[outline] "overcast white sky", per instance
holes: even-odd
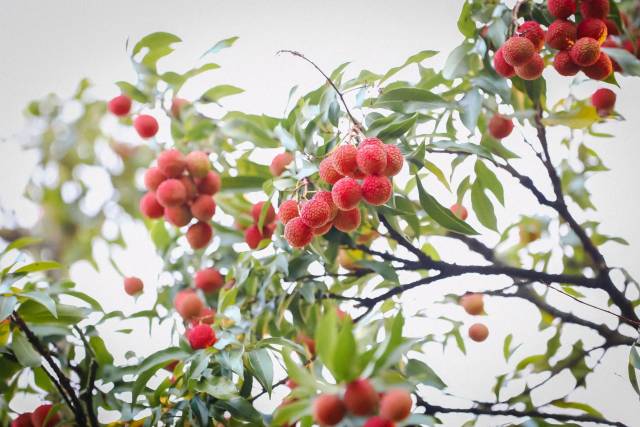
[[[444,52],[430,62],[439,65],[460,40],[455,24],[462,0],[330,1],[317,2],[288,0],[229,2],[211,1],[122,0],[62,2],[26,0],[4,3],[0,21],[0,44],[4,62],[0,70],[0,136],[10,140],[0,146],[0,204],[22,211],[21,186],[27,179],[31,157],[21,153],[12,137],[22,127],[22,111],[27,102],[52,91],[67,97],[83,76],[95,83],[97,96],[108,98],[118,93],[113,81],[134,79],[125,48],[126,39],[134,41],[153,31],[170,31],[185,40],[172,61],[180,66],[193,63],[215,41],[235,35],[241,36],[235,47],[212,59],[223,67],[204,82],[184,88],[186,97],[199,95],[208,85],[226,83],[244,88],[246,92],[225,102],[226,108],[278,115],[284,110],[289,89],[295,85],[311,89],[323,81],[308,65],[289,57],[273,55],[278,49],[299,49],[328,71],[345,61],[353,61],[353,71],[366,68],[377,72],[402,63],[409,55],[426,48]],[[602,221],[604,233],[624,236],[631,244],[627,247],[608,245],[603,248],[612,265],[626,266],[640,278],[637,262],[640,233],[635,221],[638,209],[637,162],[640,152],[637,137],[640,109],[636,108],[640,85],[637,80],[620,79],[624,90],[619,92],[618,109],[628,120],[611,126],[600,126],[598,130],[614,133],[617,137],[592,144],[612,171],[593,180],[590,186],[598,211],[590,217]],[[506,334],[515,333],[515,341],[527,344],[513,357],[517,360],[534,351],[548,334],[538,334],[536,312],[528,304],[494,299],[486,303],[491,336],[485,344],[470,344],[467,358],[452,348],[443,354],[438,347],[429,347],[428,360],[458,395],[490,400],[494,376],[508,369],[498,354]],[[589,390],[577,392],[574,399],[584,399],[614,418],[634,425],[640,406],[626,378],[626,351],[613,350],[589,381]],[[79,286],[102,300],[107,309],[140,309],[153,303],[152,291],[135,303],[123,298],[118,277],[107,269],[98,274],[86,266],[78,266],[72,273]],[[152,289],[162,265],[149,255],[154,250],[141,227],[128,226],[130,249],[122,255],[125,272],[139,274]],[[428,305],[445,293],[499,286],[499,279],[489,284],[467,277],[433,289],[417,291],[405,298],[408,313],[427,307],[434,317],[441,309]],[[135,341],[150,351],[167,345],[165,338],[104,333],[114,351],[121,356]],[[535,206],[526,196],[513,195],[502,214],[510,218],[520,213],[535,214]],[[559,298],[555,303],[598,321],[610,321],[606,316]],[[410,322],[406,332],[417,337],[434,328],[423,321]],[[554,98],[566,95],[566,80],[550,79],[549,89]],[[545,397],[561,393],[572,381],[566,375],[545,391]],[[596,84],[586,84],[578,92],[582,97],[590,93]],[[35,402],[26,400],[15,403],[19,408],[32,409]],[[133,255],[144,270],[125,264]],[[520,142],[516,137],[504,142],[512,149]],[[478,425],[495,426],[495,420],[483,419]],[[465,322],[473,320],[457,313]]]

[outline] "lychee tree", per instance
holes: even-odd
[[[202,57],[202,63],[183,72],[164,70],[161,61],[181,39],[169,33],[152,33],[133,46],[130,54],[139,79],[116,83],[122,93],[107,102],[90,98],[84,81],[70,100],[51,96],[28,105],[29,147],[39,152],[39,163],[25,194],[42,208],[42,218],[30,229],[5,227],[0,307],[1,382],[0,415],[14,426],[101,425],[103,410],[119,414],[110,425],[311,425],[378,426],[474,423],[540,425],[626,424],[575,397],[606,352],[618,346],[629,352],[628,382],[638,392],[638,283],[601,254],[604,244],[625,244],[624,239],[600,233],[585,180],[606,168],[589,141],[608,136],[597,132],[601,122],[623,118],[615,109],[616,75],[640,75],[635,40],[640,17],[634,2],[598,0],[500,3],[476,0],[465,2],[457,25],[465,40],[448,57],[441,71],[428,66],[436,51],[421,51],[387,72],[350,72],[346,63],[329,73],[299,52],[281,51],[282,61],[305,60],[324,83],[302,97],[290,92],[290,106],[282,118],[224,110],[223,98],[243,92],[229,84],[215,84],[197,99],[183,100],[180,89],[192,78],[220,67],[209,60],[237,39],[219,41]],[[540,314],[532,320],[547,344],[536,354],[522,351],[515,331],[501,338],[506,371],[494,380],[492,401],[467,395],[456,399],[430,363],[437,350],[453,346],[465,354],[470,341],[482,342],[492,333],[483,321],[487,299],[505,304],[522,299]],[[64,267],[85,260],[100,268],[93,250],[97,241],[109,248],[108,262],[120,271],[111,254],[124,247],[123,223],[144,220],[170,282],[144,283],[132,272],[119,283],[123,299],[156,290],[154,307],[134,313],[106,312],[98,301],[65,279]],[[126,363],[117,363],[98,329],[113,328],[130,317],[148,319],[150,330],[171,334],[173,346],[151,354],[132,342]],[[487,285],[479,292],[441,293],[440,310],[408,313],[402,299],[426,287],[436,289],[448,280],[472,275]],[[575,379],[562,395],[534,402],[531,395],[567,372]],[[543,70],[549,78],[566,79],[571,92],[559,102],[549,104]],[[11,401],[26,392],[47,402],[22,415],[12,411]],[[89,170],[100,170],[110,186],[98,207]],[[507,204],[506,190],[518,193],[537,205],[534,215]],[[603,81],[590,99],[577,99],[572,88],[591,80]],[[139,139],[128,145],[114,138],[113,128],[133,128]],[[407,315],[424,322],[426,332],[417,334],[404,325]],[[615,323],[594,321],[596,311],[606,312]],[[278,402],[267,399],[285,387],[289,394]],[[81,109],[74,117],[64,113],[70,104]]]

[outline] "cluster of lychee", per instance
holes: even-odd
[[[294,200],[287,200],[281,204],[278,213],[278,219],[284,226],[284,237],[292,247],[300,248],[309,244],[314,237],[326,234],[334,227],[338,230],[348,232],[356,230],[361,222],[359,203],[363,200],[370,205],[377,206],[385,204],[392,197],[393,187],[390,177],[397,175],[402,168],[404,161],[403,155],[397,146],[383,143],[379,138],[366,138],[357,146],[345,144],[339,146],[319,164],[319,176],[323,182],[332,186],[330,191],[323,190],[317,191],[311,199],[300,203]]]
[[[133,124],[134,128],[140,137],[147,139],[156,135],[159,129],[158,121],[153,116],[145,114],[139,114],[133,120]],[[110,100],[107,105],[108,110],[113,114],[119,117],[127,116],[131,112],[132,102],[131,98],[123,94],[118,96],[117,96]]]
[[[266,202],[258,202],[252,206],[251,215],[254,223],[245,230],[245,241],[251,249],[256,249],[262,240],[271,238],[276,228],[276,214],[274,208],[269,204],[266,210],[262,228],[259,227],[259,222],[263,207]]]
[[[484,308],[483,295],[476,293],[467,293],[461,297],[459,302],[460,304],[468,314],[475,316],[480,315],[484,312]],[[474,341],[479,342],[485,341],[489,334],[489,329],[484,323],[474,323],[468,330],[469,337]]]
[[[605,80],[613,71],[613,63],[609,56],[600,49],[607,37],[610,28],[617,28],[612,20],[607,19],[610,9],[609,0],[581,0],[580,5],[580,21],[569,19],[577,13],[576,0],[547,0],[547,9],[557,19],[550,24],[546,32],[537,21],[526,21],[517,28],[515,34],[511,37],[496,51],[493,61],[495,70],[502,76],[509,78],[516,75],[525,80],[535,80],[541,76],[545,67],[545,63],[540,53],[544,46],[557,51],[552,65],[561,76],[573,76],[581,71],[594,80]]]
[[[11,422],[11,427],[53,427],[57,425],[61,422],[62,418],[59,412],[51,413],[53,406],[54,405],[46,403],[48,404],[43,404],[38,407],[32,412],[22,413]]]
[[[207,153],[200,151],[193,151],[186,155],[175,149],[170,149],[160,153],[157,159],[157,166],[149,168],[145,173],[144,182],[148,191],[140,201],[140,210],[147,218],[159,218],[164,216],[165,220],[177,227],[189,226],[186,233],[186,237],[192,249],[202,249],[208,245],[213,235],[213,229],[209,223],[215,212],[216,206],[213,196],[220,190],[221,184],[220,176],[212,169]]]
[[[313,409],[314,420],[320,425],[325,426],[337,425],[348,414],[360,417],[368,417],[363,427],[393,427],[395,422],[401,422],[411,415],[413,403],[410,393],[403,389],[392,389],[380,394],[368,379],[360,378],[347,384],[342,398],[336,394],[321,394],[314,400]]]

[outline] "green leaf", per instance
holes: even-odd
[[[381,275],[385,279],[395,283],[399,281],[397,273],[393,266],[387,262],[381,262],[370,260],[358,260],[358,265],[372,270]]]
[[[569,402],[562,400],[557,400],[550,403],[552,405],[561,408],[575,409],[586,413],[596,417],[602,418],[603,416],[602,414],[591,406],[585,403],[575,402]]]
[[[282,353],[285,364],[286,371],[290,379],[291,379],[300,386],[307,387],[315,390],[317,388],[317,384],[314,378],[308,371],[294,363],[288,351],[283,351]]]
[[[389,69],[381,79],[379,85],[383,83],[392,76],[406,67],[412,64],[418,64],[424,60],[434,56],[439,52],[430,50],[425,50],[415,54],[411,56],[400,66]]]
[[[337,338],[333,362],[334,368],[332,372],[338,382],[346,381],[350,381],[356,378],[359,373],[355,371],[356,364],[352,361],[358,357],[356,343],[353,333],[353,326],[351,321],[345,321],[342,326]]]
[[[220,400],[216,402],[216,406],[219,406],[226,410],[235,418],[248,421],[252,423],[251,425],[263,425],[263,420],[261,415],[253,406],[250,402],[242,398],[235,398],[227,400]]]
[[[201,58],[205,56],[210,54],[214,54],[226,48],[230,47],[237,41],[239,37],[238,36],[234,36],[234,37],[229,38],[218,41],[214,46],[210,48],[201,55]]]
[[[55,301],[48,295],[42,292],[36,291],[31,292],[19,293],[17,295],[31,300],[36,302],[44,307],[57,319],[57,311]]]
[[[442,380],[428,365],[421,361],[416,359],[410,359],[405,366],[405,372],[406,376],[413,381],[417,381],[425,385],[434,387],[438,389],[442,389],[446,387],[446,385]]]
[[[638,377],[637,373],[640,369],[640,354],[637,347],[637,342],[631,347],[629,356],[628,369],[629,379],[632,386],[638,395],[640,395],[640,389],[638,381]]]
[[[504,192],[502,184],[493,171],[492,171],[486,166],[484,162],[477,160],[474,168],[476,175],[482,186],[486,188],[494,194],[500,203],[504,205]]]
[[[0,321],[4,320],[11,315],[18,301],[15,296],[0,296]]]
[[[295,421],[302,417],[311,413],[311,406],[309,400],[301,400],[288,403],[279,407],[274,414],[273,425],[280,426],[284,424],[293,425]]]
[[[636,76],[640,76],[640,60],[633,55],[625,49],[617,48],[602,48],[602,50],[610,56],[614,61],[618,63],[623,70],[625,74]]]
[[[237,391],[236,387],[232,381],[226,377],[212,376],[196,383],[195,388],[198,391],[203,392],[218,399],[228,400],[229,399],[236,395]]]
[[[51,270],[58,269],[62,268],[62,265],[56,262],[52,261],[38,261],[33,263],[23,266],[16,270],[11,273],[14,274],[23,274],[35,272]]]
[[[476,127],[482,104],[482,95],[478,89],[473,89],[465,94],[465,95],[459,103],[461,109],[460,112],[461,119],[466,128],[472,133],[474,133]]]
[[[132,54],[135,55],[140,52],[143,48],[147,48],[150,50],[152,50],[167,46],[174,43],[180,42],[182,40],[180,38],[170,33],[166,32],[155,32],[144,37],[135,45]]]
[[[273,379],[273,367],[269,352],[265,349],[259,349],[249,352],[248,354],[250,365],[255,376],[270,396],[271,394]]]
[[[120,81],[115,84],[120,88],[122,93],[127,95],[134,100],[141,103],[149,103],[149,97],[143,92],[135,86],[125,81]]]
[[[42,239],[33,237],[26,236],[15,240],[6,246],[2,252],[2,256],[3,255],[10,251],[14,249],[18,250],[31,245],[39,243],[43,240]]]
[[[230,85],[218,85],[208,90],[201,96],[200,101],[204,103],[218,103],[219,100],[225,97],[245,92],[243,89]]]
[[[471,199],[473,208],[477,218],[484,226],[492,230],[497,231],[497,220],[494,211],[493,204],[484,192],[484,189],[479,180],[476,180],[471,186]]]
[[[319,321],[315,331],[315,339],[317,352],[322,362],[333,372],[334,370],[334,358],[338,337],[337,316],[334,310],[329,310]]]
[[[375,101],[375,106],[408,113],[413,113],[422,110],[430,110],[443,107],[448,105],[447,101],[438,95],[430,91],[423,89],[406,87],[386,91]]]
[[[168,232],[164,221],[160,220],[161,221],[154,221],[151,226],[150,235],[153,242],[159,252],[165,252],[171,242],[171,238]]]
[[[542,120],[545,125],[550,126],[566,126],[573,129],[583,129],[589,127],[600,120],[600,118],[596,110],[592,105],[582,104],[577,108],[570,111],[562,111],[549,114],[549,115]]]
[[[465,1],[460,15],[458,19],[457,24],[459,30],[466,38],[470,38],[474,36],[476,31],[476,26],[474,20],[473,22],[471,3]]]
[[[135,403],[138,396],[146,385],[149,380],[158,370],[175,360],[181,360],[187,357],[189,354],[177,347],[172,347],[153,353],[144,360],[137,369],[138,375],[131,389],[132,397],[132,402]]]
[[[430,217],[439,224],[448,229],[462,234],[473,235],[479,234],[471,226],[457,217],[448,209],[443,206],[434,198],[426,192],[420,180],[416,176],[416,181],[419,194],[420,204]]]
[[[12,348],[19,363],[25,367],[36,367],[41,365],[41,356],[33,347],[27,339],[22,333],[22,332],[17,329],[13,331],[12,338]]]
[[[222,178],[221,191],[226,192],[237,192],[239,191],[243,193],[253,191],[258,191],[262,190],[262,186],[266,180],[266,178],[261,176],[236,176],[234,177],[226,176]]]

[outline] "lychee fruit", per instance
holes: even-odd
[[[204,307],[204,304],[198,295],[191,289],[187,289],[178,292],[174,299],[174,306],[179,315],[185,320],[189,320],[198,316]]]
[[[212,196],[204,194],[197,197],[193,202],[190,207],[191,213],[195,218],[201,221],[208,221],[212,218],[215,213],[216,209],[216,204]]]
[[[323,200],[319,198],[313,198],[302,205],[300,209],[300,218],[309,228],[317,228],[323,226],[330,220],[331,210],[328,204]]]
[[[348,383],[344,395],[344,403],[351,414],[358,416],[364,416],[372,414],[377,410],[379,402],[379,395],[368,379],[360,378]]]
[[[113,114],[119,117],[127,115],[131,111],[132,102],[131,98],[126,95],[120,95],[113,98],[109,101],[107,106],[109,111]]]
[[[466,220],[468,216],[468,211],[463,205],[456,203],[450,207],[451,212],[457,217],[462,220]]]
[[[383,144],[380,141],[380,144],[373,143],[369,143],[365,145],[360,145],[357,149],[357,155],[356,157],[358,169],[368,175],[378,175],[383,174],[387,166],[387,158],[386,151]]]
[[[600,88],[593,93],[591,97],[591,104],[595,107],[597,111],[600,116],[607,116],[614,110],[617,96],[612,90],[605,88]]]
[[[377,146],[382,147],[384,146],[384,142],[379,138],[375,137],[368,137],[364,139],[359,143],[357,148],[365,147],[365,146],[369,145],[373,145]]]
[[[258,202],[252,206],[251,213],[253,219],[255,224],[258,224],[263,207],[266,202]],[[269,224],[275,221],[276,217],[275,211],[272,205],[269,203],[265,216],[263,224]]]
[[[330,191],[319,191],[314,195],[314,199],[319,199],[324,201],[328,205],[330,209],[330,213],[329,220],[333,220],[338,212],[338,208],[333,201],[332,194]]]
[[[301,248],[309,244],[313,238],[313,232],[311,228],[307,226],[303,220],[299,217],[290,220],[286,225],[284,231],[284,237],[293,248]]]
[[[133,122],[133,125],[139,136],[146,139],[155,136],[158,131],[159,127],[157,120],[152,116],[143,114],[136,117]]]
[[[600,48],[598,43],[595,39],[588,37],[584,37],[577,40],[575,44],[572,47],[570,51],[571,58],[574,63],[582,67],[587,67],[597,62],[600,54]]]
[[[571,58],[569,51],[560,51],[555,55],[553,64],[554,68],[560,75],[565,76],[574,76],[580,71],[580,67],[576,64],[575,64]]]
[[[517,34],[530,40],[538,53],[544,47],[545,39],[545,33],[539,23],[535,21],[526,21],[517,28]]]
[[[393,188],[391,181],[388,177],[384,176],[371,175],[364,178],[361,188],[362,198],[369,204],[376,206],[385,204],[391,197]]]
[[[505,61],[504,56],[504,52],[502,48],[499,48],[495,53],[493,60],[493,65],[496,72],[503,77],[508,78],[512,78],[515,74],[515,69]]]
[[[410,416],[413,403],[410,393],[403,389],[393,389],[384,393],[384,394],[380,402],[380,416],[392,421],[402,421]]]
[[[384,418],[379,416],[375,416],[367,419],[365,423],[364,422],[363,427],[395,427],[395,425],[393,421]]]
[[[460,304],[468,314],[473,315],[478,315],[482,313],[484,309],[483,295],[476,293],[467,293],[460,298]]]
[[[343,402],[337,395],[321,394],[315,400],[313,404],[313,416],[315,421],[319,424],[325,426],[332,426],[341,422],[346,413],[346,408]]]
[[[146,170],[144,177],[144,184],[146,188],[150,191],[156,191],[158,186],[165,180],[167,179],[167,176],[161,172],[159,168],[155,167],[151,167]]]
[[[262,228],[261,232],[256,223],[245,229],[245,241],[251,249],[256,249],[259,245],[262,240],[266,239],[270,239],[275,229],[275,224],[267,224]]]
[[[585,18],[578,24],[577,29],[577,38],[589,37],[595,39],[601,46],[607,37],[608,32],[606,23],[603,20],[595,18]]]
[[[616,36],[620,35],[620,31],[616,23],[611,19],[605,19],[604,21],[607,28],[607,34]]]
[[[276,155],[273,159],[269,167],[271,174],[275,177],[280,176],[284,171],[289,164],[294,160],[294,156],[290,152],[285,152]]]
[[[568,17],[575,13],[577,8],[575,0],[547,0],[547,7],[550,14],[557,18],[563,19]]]
[[[182,111],[186,106],[190,104],[190,101],[189,101],[185,99],[176,97],[172,99],[172,101],[170,109],[171,114],[174,118],[179,119],[181,116]]]
[[[195,286],[200,289],[206,293],[214,292],[220,290],[224,285],[224,279],[221,273],[217,269],[213,268],[206,268],[200,270],[195,273],[194,280]]]
[[[468,332],[470,337],[473,341],[480,342],[484,341],[488,337],[489,333],[487,326],[481,323],[475,323],[470,327]]]
[[[601,52],[596,62],[590,66],[582,68],[582,71],[590,78],[596,80],[605,80],[613,71],[613,64],[609,56],[605,53]]]
[[[200,179],[196,181],[197,188],[199,193],[213,195],[220,191],[221,187],[221,179],[219,175],[214,171],[209,171],[205,177]]]
[[[334,184],[331,192],[334,203],[341,210],[349,210],[355,208],[362,198],[361,186],[355,179],[348,177],[344,177]]]
[[[404,157],[401,152],[399,148],[395,145],[389,144],[385,144],[384,147],[387,157],[387,164],[386,168],[383,173],[383,175],[388,176],[394,176],[398,174],[401,170],[403,166],[404,162]]]
[[[34,410],[31,415],[31,424],[35,427],[53,427],[57,425],[62,419],[60,413],[56,412],[55,414],[49,415],[53,408],[53,404],[43,404]]]
[[[321,236],[329,232],[333,226],[333,221],[328,221],[326,224],[320,227],[314,228],[312,230],[314,235],[317,236]]]
[[[336,148],[332,155],[334,169],[342,175],[348,175],[354,172],[357,168],[357,149],[353,145],[345,144]]]
[[[158,201],[162,206],[167,207],[179,206],[187,200],[186,190],[183,184],[180,180],[172,178],[164,181],[160,184],[155,194]]]
[[[11,422],[10,427],[33,427],[32,420],[31,422],[31,417],[32,413],[31,412],[27,412],[19,415]]]
[[[139,204],[139,208],[142,214],[147,217],[154,219],[161,218],[164,214],[164,207],[157,201],[155,193],[151,192],[148,192],[141,198]]]
[[[182,175],[184,176],[179,177],[180,183],[181,181],[184,186],[186,191],[188,201],[194,200],[198,194],[198,191],[195,183],[192,179],[192,178],[186,175]]]
[[[177,227],[182,227],[188,225],[191,221],[193,217],[191,212],[188,206],[183,204],[184,205],[173,206],[165,208],[165,218],[168,222]]]
[[[515,36],[508,39],[502,47],[505,61],[510,65],[514,67],[520,66],[525,64],[532,59],[533,56],[536,52],[534,45],[530,40],[524,37],[519,37]]]
[[[580,10],[583,18],[593,18],[604,19],[608,16],[610,8],[609,0],[582,0],[580,3]]]
[[[157,159],[158,169],[166,176],[170,178],[176,178],[182,175],[187,165],[184,155],[179,151],[175,149],[170,149],[160,153]]]
[[[140,294],[143,290],[144,285],[141,279],[137,277],[124,277],[124,289],[127,294],[133,296]]]
[[[491,117],[488,125],[488,129],[491,136],[496,139],[501,139],[505,138],[510,135],[514,127],[512,120],[497,113]]]
[[[211,164],[209,160],[209,156],[205,152],[201,151],[194,151],[187,154],[186,159],[186,167],[190,175],[194,178],[203,178],[207,175],[211,168]]]
[[[548,28],[545,39],[548,46],[554,49],[561,50],[565,50],[571,47],[576,40],[577,36],[577,30],[575,26],[572,22],[561,19],[558,19],[551,23]]]
[[[216,343],[217,339],[214,331],[210,325],[204,324],[199,324],[190,329],[186,332],[186,336],[192,349],[196,350],[200,349],[204,349],[210,347]]]
[[[186,237],[188,242],[193,249],[202,249],[208,245],[213,235],[213,231],[211,226],[205,222],[197,222],[189,227],[186,233]]]
[[[299,216],[299,212],[298,203],[294,200],[287,200],[280,205],[277,216],[280,222],[285,225],[292,219]]]
[[[197,317],[192,319],[191,324],[193,327],[199,324],[203,324],[212,325],[215,320],[216,311],[208,307],[204,307],[201,311]]]
[[[524,80],[534,80],[539,78],[542,74],[544,70],[545,66],[544,61],[540,55],[537,52],[527,63],[521,66],[515,67],[515,71],[518,76]]]
[[[350,210],[339,210],[337,215],[333,222],[334,227],[339,230],[345,232],[350,232],[356,230],[360,226],[361,220],[361,216],[359,208],[355,208]]]
[[[322,160],[319,165],[319,175],[321,180],[328,184],[332,185],[344,176],[336,171],[333,165],[333,156],[331,155]]]

